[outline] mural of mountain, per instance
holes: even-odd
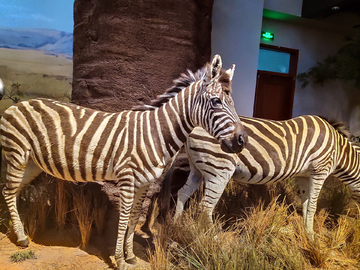
[[[21,49],[30,49],[43,51],[48,54],[54,54],[52,55],[62,54],[69,58],[72,58],[73,50],[73,34],[62,31],[46,29],[31,29],[9,28],[0,28],[0,48]]]

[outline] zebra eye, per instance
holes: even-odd
[[[216,97],[217,98],[212,98],[211,101],[212,106],[214,107],[218,107],[222,105],[222,103],[220,99]]]

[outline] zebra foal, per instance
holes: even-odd
[[[69,181],[83,182],[102,181],[119,181],[120,201],[118,232],[115,254],[118,269],[126,269],[127,263],[136,263],[136,258],[133,252],[133,243],[134,229],[138,219],[142,202],[150,184],[161,175],[166,165],[178,151],[194,127],[201,126],[216,138],[227,152],[240,152],[246,141],[246,135],[236,113],[230,93],[234,66],[228,70],[223,70],[220,56],[216,55],[212,61],[194,74],[189,71],[187,75],[183,74],[174,82],[174,86],[158,98],[166,98],[166,102],[156,103],[159,108],[140,111],[129,110],[118,113],[108,113],[46,99],[35,99],[15,104],[5,111],[0,121],[0,139],[6,162],[6,184],[3,192],[10,214],[18,245],[27,247],[29,242],[20,219],[17,208],[17,196],[21,188],[43,171],[57,178]]]
[[[343,125],[332,125],[321,117],[306,115],[283,121],[276,121],[244,117],[239,117],[248,135],[248,142],[246,147],[241,153],[235,154],[225,153],[214,138],[201,128],[195,128],[188,138],[186,145],[186,150],[190,164],[190,174],[186,183],[178,192],[175,220],[180,216],[186,201],[200,185],[203,178],[205,182],[205,193],[201,203],[211,219],[213,210],[221,196],[230,178],[243,183],[256,184],[265,184],[284,180],[292,177],[296,177],[300,190],[303,206],[303,215],[307,231],[313,236],[313,222],[317,204],[317,200],[321,189],[327,177],[332,174],[350,188],[356,198],[360,200],[360,145],[349,141],[349,132],[345,130]]]

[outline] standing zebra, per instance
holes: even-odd
[[[284,121],[276,121],[243,117],[239,117],[248,135],[248,144],[242,152],[237,154],[229,154],[222,151],[218,143],[214,138],[201,128],[195,128],[188,138],[186,145],[186,149],[190,164],[190,174],[186,183],[178,192],[178,196],[175,219],[179,216],[186,201],[199,186],[203,177],[205,182],[205,193],[201,203],[211,219],[213,210],[224,190],[226,185],[231,178],[240,182],[252,184],[265,184],[284,180],[296,176],[299,184],[303,206],[303,215],[308,233],[313,236],[313,220],[316,209],[318,196],[326,178],[331,174],[350,187],[356,197],[360,199],[360,147],[349,140],[349,132],[345,130],[343,125],[332,125],[324,119],[317,116],[307,115]]]
[[[234,67],[226,71],[221,69],[222,65],[220,56],[216,55],[212,61],[194,74],[189,71],[187,75],[183,74],[174,82],[174,86],[159,97],[158,109],[139,111],[130,110],[117,113],[106,113],[78,106],[45,99],[35,99],[19,103],[6,110],[0,122],[0,138],[7,164],[6,185],[3,192],[11,217],[18,245],[27,247],[29,243],[17,210],[17,196],[21,188],[35,178],[42,171],[60,179],[79,182],[106,181],[118,181],[120,192],[120,210],[115,256],[118,268],[122,269],[126,268],[126,262],[135,264],[136,258],[133,252],[133,237],[142,202],[150,184],[159,177],[167,164],[185,142],[189,134],[195,126],[201,126],[216,138],[228,152],[240,152],[246,141],[246,135],[235,110],[230,93]],[[166,103],[160,101],[166,97]]]

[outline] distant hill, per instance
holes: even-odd
[[[73,51],[73,34],[61,31],[54,30],[48,29],[31,29],[9,28],[0,28],[0,48],[23,49],[29,49],[40,50],[45,52],[49,54],[63,54],[72,59]]]

